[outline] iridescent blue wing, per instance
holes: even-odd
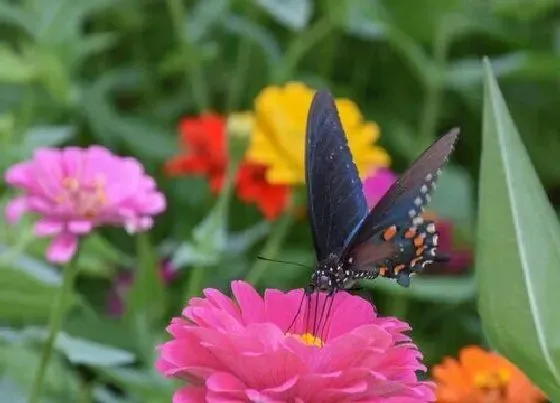
[[[343,254],[345,259],[351,259],[353,268],[357,276],[373,278],[377,276],[396,277],[402,285],[408,285],[408,274],[421,270],[436,258],[437,239],[438,235],[433,222],[423,220],[420,216],[424,206],[430,199],[430,194],[434,190],[437,178],[453,150],[459,135],[459,129],[453,129],[430,146],[392,186],[363,221],[359,229]],[[382,253],[382,251],[390,251],[388,244],[393,245],[395,253]]]
[[[338,255],[347,248],[348,244],[355,234],[361,221],[366,217],[368,210],[357,169],[353,162],[347,140],[332,96],[329,91],[319,90],[314,96],[307,119],[305,167],[309,217],[317,260],[321,261],[331,254]]]

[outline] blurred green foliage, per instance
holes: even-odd
[[[168,179],[162,174],[162,163],[177,152],[176,127],[181,118],[208,110],[223,112],[251,109],[256,95],[264,86],[295,80],[329,88],[338,96],[354,99],[368,119],[378,121],[382,131],[381,144],[389,150],[398,173],[437,136],[453,126],[462,127],[462,139],[436,193],[433,208],[442,216],[455,220],[462,242],[474,243],[477,192],[473,185],[478,177],[483,105],[481,56],[488,55],[528,153],[557,211],[560,206],[560,113],[560,9],[555,0],[432,0],[414,5],[408,0],[165,0],[87,0],[3,1],[0,5],[0,161],[1,169],[30,156],[35,147],[101,143],[121,154],[138,156],[168,197],[168,207],[147,240],[133,240],[119,230],[106,229],[88,240],[79,263],[81,272],[71,314],[46,383],[51,401],[61,401],[85,392],[104,402],[168,401],[173,386],[153,371],[147,346],[164,339],[163,329],[171,314],[177,314],[189,289],[188,279],[193,271],[205,272],[202,285],[226,289],[229,280],[245,276],[271,229],[254,208],[233,200],[226,214],[209,193],[207,184],[199,178]],[[2,218],[0,228],[0,323],[10,330],[0,334],[0,395],[19,400],[28,386],[39,355],[38,343],[48,319],[48,306],[60,284],[59,270],[43,262],[44,241],[33,238],[29,220],[11,229]],[[413,336],[431,365],[447,354],[454,354],[466,343],[485,344],[476,307],[474,277],[467,276],[417,278],[409,291],[381,281],[369,285],[363,295],[373,299],[382,314],[396,314],[412,323]],[[172,257],[181,270],[179,280],[164,294],[145,277],[131,295],[135,309],[154,311],[156,324],[138,322],[129,311],[127,321],[106,318],[105,298],[116,271],[124,266],[136,269],[136,241],[145,261],[153,261],[156,253]],[[311,265],[313,259],[307,221],[296,222],[280,252],[280,258]],[[269,264],[260,287],[290,288],[303,286],[310,274],[300,268]],[[132,353],[138,364],[126,367],[119,365]],[[13,195],[3,186],[2,205]],[[125,398],[114,389],[127,390]],[[161,330],[150,335],[153,325]]]

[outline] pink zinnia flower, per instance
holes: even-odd
[[[363,189],[369,208],[371,208],[377,204],[384,194],[388,191],[390,187],[398,178],[398,176],[388,168],[380,168],[375,171],[363,181]]]
[[[107,302],[107,310],[110,315],[117,317],[123,314],[124,310],[124,300],[133,282],[134,278],[135,272],[131,270],[121,272],[117,275],[113,285],[108,295]],[[159,273],[163,284],[167,285],[176,279],[178,272],[168,258],[164,260],[160,261]]]
[[[74,147],[69,147],[61,149],[43,148],[36,151],[32,160],[19,163],[9,168],[5,175],[5,182],[22,190],[24,194],[11,201],[6,208],[8,222],[14,223],[26,212],[36,213],[42,217],[35,223],[34,231],[37,236],[53,236],[54,238],[47,251],[47,258],[53,262],[67,262],[74,254],[77,248],[79,237],[90,232],[95,227],[106,224],[123,226],[130,232],[142,231],[151,228],[153,223],[152,216],[165,210],[165,198],[156,188],[155,181],[145,173],[142,165],[135,158],[114,156],[108,149],[100,146],[92,146],[85,149]]]
[[[386,402],[401,403],[434,401],[433,383],[417,381],[416,371],[426,369],[419,361],[422,356],[405,332],[410,329],[408,325],[394,318],[379,317],[372,306],[365,299],[343,292],[336,294],[322,340],[308,333],[302,335],[301,331],[306,325],[305,314],[300,314],[296,321],[293,333],[285,333],[297,312],[303,293],[301,289],[286,293],[272,289],[267,290],[263,299],[250,284],[241,281],[233,281],[232,286],[235,301],[215,289],[204,289],[205,298],[193,298],[183,312],[184,317],[174,318],[167,329],[174,339],[159,346],[160,356],[157,366],[165,375],[187,380],[190,384],[177,391],[173,399],[173,403],[202,402],[352,402]],[[318,303],[325,304],[325,294]],[[308,312],[304,303],[302,313]]]

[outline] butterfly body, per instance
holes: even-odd
[[[306,179],[309,215],[317,260],[309,290],[318,290],[330,293],[351,288],[361,279],[374,279],[380,276],[395,279],[401,286],[408,286],[410,275],[420,272],[438,258],[437,251],[438,236],[434,222],[422,218],[423,206],[430,201],[430,194],[435,188],[435,183],[457,140],[459,132],[455,129],[439,139],[415,161],[411,167],[388,191],[373,209],[368,210],[360,179],[352,158],[333,98],[327,91],[318,91],[314,97],[307,120],[306,157]]]

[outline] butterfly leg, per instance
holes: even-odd
[[[297,319],[301,313],[303,305],[304,299],[307,298],[307,307],[309,307],[310,297],[314,290],[314,284],[310,284],[304,289],[304,293],[300,301],[298,309],[290,325],[287,329],[285,333],[289,333],[292,328],[295,324]]]

